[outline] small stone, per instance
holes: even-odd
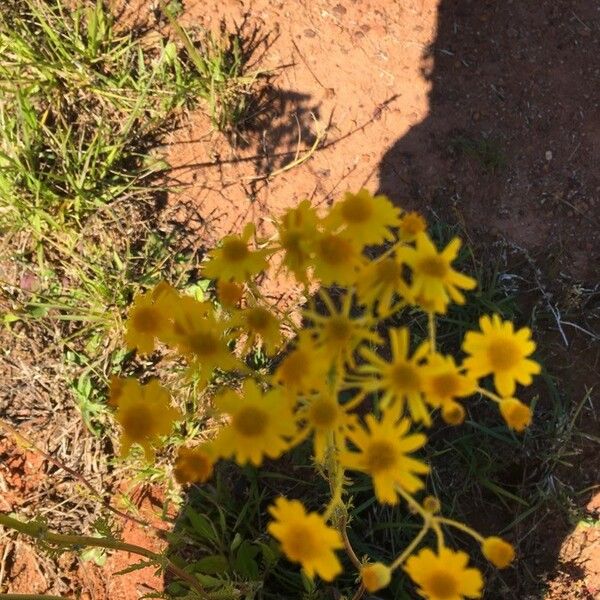
[[[551,161],[553,157],[553,154],[551,150],[547,150],[545,153],[545,158],[547,161]]]
[[[317,35],[315,31],[311,29],[308,29],[304,30],[304,36],[309,38],[313,38]]]
[[[333,7],[332,11],[337,17],[341,17],[345,15],[347,13],[347,9],[342,5],[341,4],[337,4],[337,5]]]

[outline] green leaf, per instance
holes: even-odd
[[[187,514],[193,529],[200,537],[215,542],[219,539],[210,520],[205,516],[198,513],[190,507],[188,507]]]
[[[205,557],[194,563],[194,569],[205,575],[225,573],[229,570],[229,561],[224,555],[213,555]]]
[[[239,548],[234,563],[234,571],[245,579],[257,580],[259,577],[259,567],[255,558],[260,552],[260,548],[248,541],[243,541]]]

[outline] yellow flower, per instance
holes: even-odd
[[[284,553],[290,561],[300,563],[307,576],[311,578],[316,574],[326,581],[331,581],[343,570],[334,550],[343,548],[343,542],[338,531],[328,526],[321,515],[315,512],[308,513],[302,503],[296,500],[291,501],[281,497],[268,509],[275,520],[270,522],[267,528],[270,534],[280,542]]]
[[[152,461],[155,455],[154,448],[160,441],[160,437],[168,434],[171,430],[175,421],[181,418],[180,412],[170,405],[170,396],[167,390],[160,385],[157,380],[152,380],[143,386],[133,379],[128,379],[125,383],[118,398],[115,418],[122,428],[121,439],[121,456],[127,456],[132,444],[138,444],[143,447],[147,461]]]
[[[136,349],[141,354],[147,354],[153,352],[156,346],[156,340],[169,334],[171,327],[172,306],[177,296],[176,291],[174,296],[163,287],[169,284],[159,285],[155,289],[146,293],[136,295],[128,313],[125,338],[127,349]]]
[[[356,402],[351,402],[344,405],[339,403],[335,391],[323,389],[309,399],[308,403],[297,411],[297,420],[305,422],[308,429],[313,431],[314,456],[317,462],[322,463],[325,457],[325,453],[329,440],[332,439],[337,448],[342,448],[347,433],[356,423],[356,416],[348,413],[349,409],[354,406]]]
[[[378,311],[384,315],[388,314],[391,310],[395,296],[403,300],[409,296],[409,289],[402,276],[402,266],[393,255],[378,259],[367,264],[360,273],[356,285],[358,298],[364,305],[371,306],[378,302]]]
[[[136,379],[131,377],[127,378],[122,378],[115,375],[111,375],[109,386],[109,393],[108,404],[115,408],[117,407],[121,396],[129,394],[133,389],[133,393],[135,393],[135,388],[139,385]]]
[[[395,238],[389,228],[400,226],[400,210],[393,205],[389,198],[383,195],[373,197],[368,190],[363,188],[356,194],[346,192],[344,199],[333,206],[329,214],[324,220],[324,224],[332,230],[336,231],[342,226],[345,234],[362,246],[380,244]]]
[[[409,358],[409,332],[407,328],[390,329],[389,333],[391,345],[392,359],[390,363],[368,348],[361,348],[360,353],[367,362],[358,368],[359,373],[368,375],[370,377],[360,385],[367,392],[382,391],[381,407],[395,406],[399,414],[403,413],[406,401],[413,421],[422,422],[427,426],[431,424],[431,418],[423,398],[423,368],[420,363],[427,355],[429,351],[429,342],[424,342],[418,347],[413,356]]]
[[[319,220],[315,210],[311,205],[309,200],[303,200],[296,208],[288,210],[282,217],[278,227],[279,243],[284,252],[283,264],[289,271],[293,273],[300,282],[307,284],[307,270],[314,240],[317,238]]]
[[[368,592],[374,592],[382,589],[388,586],[391,580],[392,571],[389,567],[379,562],[364,565],[361,569],[361,576],[362,584]]]
[[[532,413],[530,408],[516,398],[503,398],[499,405],[500,412],[505,421],[508,426],[518,432],[522,432],[530,425],[532,418]]]
[[[418,593],[428,600],[461,600],[465,598],[480,598],[483,586],[483,579],[479,570],[474,568],[467,568],[469,557],[465,552],[455,552],[442,546],[437,555],[427,547],[409,558],[404,569],[419,588]]]
[[[346,292],[339,311],[328,292],[321,290],[319,295],[328,311],[327,315],[320,314],[316,309],[303,311],[304,317],[311,322],[311,330],[315,337],[315,345],[324,350],[324,356],[328,357],[331,363],[334,363],[341,367],[344,363],[355,367],[354,351],[361,343],[366,341],[377,344],[382,342],[379,336],[370,329],[371,320],[367,317],[358,317],[354,318],[350,315],[352,308],[352,293]]]
[[[256,305],[245,309],[239,312],[232,318],[232,326],[241,326],[248,334],[248,340],[246,344],[246,349],[251,348],[259,337],[262,341],[263,345],[267,354],[272,355],[276,353],[279,348],[282,339],[281,332],[281,324],[278,318],[270,311],[264,307]]]
[[[237,307],[242,300],[244,291],[242,285],[234,283],[236,282],[219,279],[217,285],[217,297],[220,304],[227,309],[231,309]]]
[[[216,454],[224,458],[235,457],[236,462],[241,465],[250,462],[256,466],[261,465],[264,457],[277,458],[290,447],[289,439],[294,436],[296,429],[293,415],[287,402],[282,397],[282,392],[276,388],[264,393],[253,380],[245,380],[242,397],[230,389],[215,398],[215,406],[219,412],[229,415],[231,419],[229,423],[221,429],[213,443]]]
[[[358,270],[364,263],[360,248],[355,241],[346,234],[338,234],[326,232],[319,235],[314,244],[314,255],[312,259],[315,277],[319,279],[323,286],[337,284],[343,286],[353,285],[357,279]]]
[[[241,236],[229,235],[224,237],[220,247],[213,250],[210,254],[210,259],[203,265],[203,274],[209,278],[231,280],[243,283],[262,271],[267,267],[267,250],[250,250],[248,246],[249,239],[255,232],[253,223],[247,223]]]
[[[403,215],[400,225],[400,236],[402,241],[413,241],[417,235],[425,231],[427,226],[426,220],[417,212],[408,212]]]
[[[464,409],[454,399],[470,396],[475,392],[477,384],[476,380],[469,376],[461,373],[452,356],[443,356],[436,353],[428,357],[427,363],[423,368],[423,390],[430,405],[441,409],[443,418],[451,424],[460,424],[464,419]]]
[[[532,381],[532,375],[540,373],[541,369],[538,363],[527,358],[534,352],[536,345],[531,339],[531,330],[527,327],[522,328],[515,332],[513,323],[508,321],[502,321],[499,315],[495,314],[491,317],[482,315],[479,322],[482,333],[471,331],[466,333],[462,348],[467,354],[471,355],[464,360],[464,365],[472,377],[479,378],[490,374],[494,374],[494,385],[502,397],[514,395],[517,382],[523,385],[530,385]]]
[[[191,368],[199,374],[201,383],[206,383],[215,369],[232,370],[241,367],[240,363],[227,348],[228,337],[225,332],[227,324],[216,320],[212,305],[207,302],[200,302],[189,296],[182,296],[174,307],[174,316],[173,333],[168,341],[170,345],[175,346],[188,362]]]
[[[299,394],[308,394],[321,388],[328,371],[329,366],[323,351],[318,349],[307,333],[303,331],[300,335],[296,347],[286,355],[275,371],[273,381],[281,385],[290,398],[294,398]]]
[[[435,246],[425,232],[416,235],[416,247],[404,247],[398,250],[399,259],[411,268],[412,274],[412,279],[410,288],[413,298],[421,304],[427,310],[439,313],[445,313],[450,300],[462,305],[465,301],[465,297],[459,289],[471,290],[475,288],[477,282],[472,278],[458,272],[452,268],[451,263],[457,256],[461,243],[458,238],[452,239],[443,251],[438,252]]]
[[[185,447],[183,446],[179,448],[174,467],[174,474],[175,478],[180,484],[191,483],[204,483],[212,476],[214,463],[214,454],[210,444],[206,443],[192,448]]]
[[[372,477],[376,497],[380,503],[396,504],[399,500],[396,488],[400,487],[411,493],[423,488],[423,483],[415,474],[427,474],[430,468],[424,463],[407,455],[426,444],[426,436],[420,433],[407,435],[410,424],[408,418],[398,421],[394,411],[387,410],[379,422],[370,413],[365,419],[368,428],[361,427],[348,432],[347,437],[357,448],[359,452],[344,451],[340,452],[340,462],[347,468],[367,473]]]
[[[485,557],[495,566],[500,569],[503,569],[509,566],[515,558],[515,551],[513,546],[501,538],[494,536],[485,538],[482,544],[482,551]]]

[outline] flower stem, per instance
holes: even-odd
[[[142,556],[154,561],[180,578],[203,597],[207,597],[203,587],[196,578],[173,563],[165,556],[153,552],[143,547],[104,537],[93,537],[89,536],[60,534],[51,532],[42,524],[34,522],[25,522],[15,519],[4,513],[0,513],[0,525],[31,537],[41,542],[74,550],[83,547],[96,547],[123,551]]]
[[[436,352],[436,324],[435,313],[431,312],[428,312],[428,325],[430,346],[430,350],[432,353]]]
[[[424,522],[423,526],[418,534],[399,556],[396,558],[390,567],[392,571],[400,567],[411,554],[418,545],[429,530],[431,525],[430,520]]]
[[[480,543],[484,543],[484,537],[474,530],[465,524],[459,522],[452,519],[447,518],[443,517],[437,517],[436,519],[440,524],[444,524],[462,531],[466,533],[472,537]]]
[[[501,403],[503,399],[499,396],[483,388],[477,386],[476,391],[482,395],[492,400],[497,403]]]

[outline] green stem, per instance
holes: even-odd
[[[418,545],[429,530],[430,528],[430,524],[427,520],[423,525],[423,526],[419,533],[406,548],[394,561],[390,567],[392,571],[396,569],[402,565],[407,558],[411,555],[414,550]]]
[[[203,588],[197,579],[173,563],[166,557],[139,546],[104,537],[95,537],[79,535],[58,534],[48,531],[45,526],[34,522],[25,522],[15,519],[4,513],[0,513],[0,525],[31,537],[45,543],[75,549],[82,547],[95,547],[118,550],[142,556],[156,562],[186,582],[203,597],[207,597]]]
[[[476,391],[482,395],[492,400],[497,403],[501,403],[503,399],[499,396],[483,388],[477,386]]]
[[[480,544],[484,542],[484,537],[467,525],[451,519],[443,517],[437,517],[436,520],[441,524],[447,525],[455,528],[466,533],[475,539]]]
[[[428,324],[430,345],[430,349],[431,353],[436,353],[436,325],[435,314],[432,312],[428,312]]]

